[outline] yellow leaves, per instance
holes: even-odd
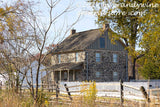
[[[49,105],[48,99],[47,101],[45,98],[45,105],[48,107]]]
[[[95,82],[91,82],[90,80],[89,85],[89,87],[87,86],[83,83],[81,86],[81,92],[83,92],[83,97],[85,102],[91,106],[93,106],[96,99],[97,90],[96,87],[96,83]]]
[[[11,7],[6,6],[5,8],[0,8],[0,17],[2,17],[9,13],[11,11],[12,7],[10,6]]]
[[[4,31],[3,30],[1,22],[0,25],[0,32]]]
[[[2,8],[0,8],[0,13],[4,12],[4,9]]]
[[[6,11],[10,11],[13,7],[11,6],[7,7],[9,6],[6,6]]]
[[[2,8],[0,8],[0,17],[4,16],[5,14],[5,10]]]

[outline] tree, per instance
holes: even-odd
[[[140,45],[139,44],[144,36],[145,35],[149,33],[156,25],[155,21],[153,20],[156,18],[160,15],[160,10],[159,6],[160,2],[157,0],[113,0],[115,1],[107,0],[89,0],[90,3],[93,8],[93,12],[94,12],[97,18],[97,23],[101,25],[102,24],[110,22],[111,23],[111,27],[113,31],[111,37],[110,37],[112,41],[117,40],[121,40],[125,43],[126,47],[126,49],[128,52],[130,57],[128,57],[129,61],[129,75],[130,79],[135,79],[135,64],[137,60],[138,59],[145,55],[144,54],[142,50],[138,51],[137,51],[136,47]]]
[[[34,3],[30,2],[23,2],[23,5],[20,3],[23,6],[27,8],[21,8],[23,14],[6,14],[10,16],[8,17],[4,17],[2,18],[7,19],[1,23],[8,25],[6,26],[1,26],[4,27],[4,28],[2,32],[2,36],[3,44],[1,52],[1,58],[4,59],[3,64],[4,65],[6,65],[6,69],[4,68],[5,71],[7,71],[8,67],[7,65],[10,64],[14,67],[11,68],[15,70],[14,71],[15,75],[11,74],[13,76],[17,78],[12,80],[15,80],[13,81],[19,80],[22,84],[21,79],[23,82],[24,77],[27,80],[28,88],[34,100],[35,105],[36,104],[38,103],[39,91],[38,92],[39,84],[39,78],[41,66],[44,62],[49,53],[45,51],[45,48],[47,44],[48,40],[49,35],[52,34],[52,38],[49,38],[49,39],[53,39],[54,43],[56,41],[57,43],[62,41],[67,33],[72,27],[72,26],[76,24],[80,17],[79,17],[70,25],[69,25],[65,23],[62,24],[62,28],[58,27],[57,26],[56,22],[59,21],[63,22],[60,18],[73,10],[72,5],[72,1],[65,7],[61,8],[61,10],[57,10],[57,5],[64,2],[61,0],[46,0],[46,3],[48,7],[46,10],[49,9],[48,15],[46,11],[46,13],[48,17],[45,19],[45,23],[41,23],[41,19],[42,18],[38,17],[43,15],[38,12],[36,5],[33,6]],[[33,72],[33,68],[31,65],[33,61],[33,60],[37,60],[35,77],[36,79],[36,84],[33,84],[33,80],[34,76]],[[30,73],[30,77],[27,77],[26,73]],[[23,78],[19,78],[21,74]],[[7,72],[9,73],[12,71],[10,70]],[[19,12],[17,10],[15,13]],[[8,22],[6,21],[9,20]],[[18,83],[20,82],[15,82]]]
[[[24,79],[24,75],[22,80],[20,80],[19,75],[19,73],[23,73],[21,70],[22,67],[26,65],[26,54],[25,50],[29,50],[29,49],[32,44],[31,42],[32,38],[29,31],[30,31],[27,24],[24,20],[24,11],[27,11],[27,4],[18,0],[19,1],[15,1],[12,5],[8,6],[7,4],[2,4],[0,10],[0,40],[4,42],[1,42],[0,51],[1,62],[0,66],[3,72],[4,71],[8,74],[9,78],[8,85],[11,86],[12,90],[15,86],[16,88],[15,92],[16,91],[18,94],[18,88],[21,86],[20,83]],[[29,40],[30,38],[30,42]]]
[[[47,39],[49,35],[52,28],[53,28],[57,29],[51,32],[53,33],[50,34],[55,34],[52,36],[53,41],[57,40],[57,42],[61,42],[64,38],[67,33],[72,27],[72,26],[76,24],[80,17],[79,17],[70,25],[65,25],[65,23],[63,23],[62,29],[58,29],[56,25],[56,22],[63,16],[69,12],[73,10],[72,5],[72,1],[65,7],[60,11],[56,12],[56,7],[59,3],[63,3],[62,0],[49,0],[51,1],[46,0],[46,4],[47,4],[49,10],[48,15],[48,20],[45,24],[41,24],[41,23],[38,16],[33,8],[30,8],[30,11],[26,12],[26,20],[29,25],[29,29],[30,27],[32,32],[30,33],[34,39],[33,40],[33,45],[31,50],[25,50],[29,55],[34,56],[33,53],[38,53],[38,56],[36,56],[37,63],[36,74],[36,79],[35,90],[33,89],[34,85],[32,81],[29,81],[30,80],[26,77],[27,81],[28,80],[29,88],[31,92],[32,96],[33,97],[35,102],[33,103],[37,104],[38,103],[39,91],[38,92],[39,84],[39,78],[41,65],[42,65],[49,53],[50,52],[44,53],[47,42]],[[33,73],[31,72],[31,80],[33,80]],[[31,70],[32,72],[32,67],[30,66],[30,72]],[[31,60],[29,60],[29,62],[31,65]],[[62,32],[63,30],[63,34]],[[58,37],[58,41],[57,39]]]
[[[143,49],[145,54],[143,58],[139,59],[138,62],[141,66],[139,69],[139,73],[146,79],[160,79],[160,32],[159,34],[160,30],[159,28],[160,22],[158,17],[157,19],[153,19],[157,22],[156,23],[157,26],[151,29],[149,33],[145,35],[144,36],[140,44],[141,48]]]
[[[22,20],[24,10],[27,8],[27,5],[20,0],[15,1],[12,5],[8,5],[3,3],[0,5],[0,42],[3,43],[3,40],[6,39],[11,39],[11,41],[13,36],[17,36],[18,38],[18,35],[12,35],[11,37],[11,34],[14,34],[14,31],[18,30],[22,30],[20,29],[21,25],[20,25],[23,20],[23,18]],[[8,34],[9,32],[10,34],[9,36]],[[9,37],[7,38],[4,37]]]

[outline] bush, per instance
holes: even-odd
[[[97,94],[96,83],[95,82],[91,82],[90,80],[89,85],[90,86],[87,86],[83,83],[81,87],[81,93],[84,93],[82,95],[84,103],[88,104],[88,105],[93,107],[95,105],[96,95]]]

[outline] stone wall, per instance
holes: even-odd
[[[87,49],[86,52],[88,52],[88,74],[89,80],[94,80],[103,82],[106,81],[119,81],[120,79],[124,79],[122,80],[126,81],[126,77],[128,76],[126,72],[127,70],[127,63],[126,59],[127,53],[126,51],[114,51],[103,49]],[[82,68],[82,71],[77,73],[76,75],[78,75],[78,79],[79,81],[83,81],[87,80],[86,71],[87,73],[87,60],[86,53],[84,52],[79,52],[78,56],[79,58],[79,62],[84,62],[85,65],[85,69]],[[76,53],[68,53],[66,54],[61,54],[61,63],[77,62],[76,61],[75,56],[76,58]],[[52,65],[57,64],[58,64],[58,54],[52,56]],[[96,62],[96,58],[95,54],[97,53],[100,53],[101,57],[101,61],[100,62]],[[117,63],[113,62],[113,54],[117,54]],[[99,74],[99,77],[96,75]]]
[[[118,81],[122,78],[124,80],[126,80],[127,73],[126,72],[126,55],[127,55],[126,51],[118,51],[102,50],[97,50],[89,49],[87,50],[88,54],[88,68],[89,76],[89,80],[94,80],[103,82],[104,81]],[[97,52],[100,53],[101,57],[101,61],[100,62],[96,62],[96,58],[95,55]],[[113,54],[117,54],[118,55],[117,59],[117,63],[113,62]],[[84,77],[87,71],[87,59],[86,57],[85,64],[85,68],[86,68],[83,72]],[[117,80],[113,79],[113,75],[115,74],[117,75],[116,79]],[[98,73],[97,74],[99,74],[99,78],[96,74],[97,73],[95,72],[100,72]],[[82,78],[84,79],[87,77]]]
[[[85,56],[85,52],[77,52],[78,54],[78,61],[76,61],[76,52],[72,52],[74,53],[69,53],[61,54],[60,53],[61,57],[61,63],[65,63],[76,62],[84,62]],[[59,54],[55,54],[55,56],[54,54],[51,58],[51,64],[53,65],[58,64],[58,56]]]

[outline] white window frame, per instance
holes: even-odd
[[[78,51],[75,55],[75,61],[78,62],[79,60],[79,55]]]
[[[96,58],[96,62],[100,62],[101,60],[101,54],[97,52],[96,52],[95,56]]]
[[[118,62],[118,55],[114,53],[113,56],[113,62],[116,63]]]

